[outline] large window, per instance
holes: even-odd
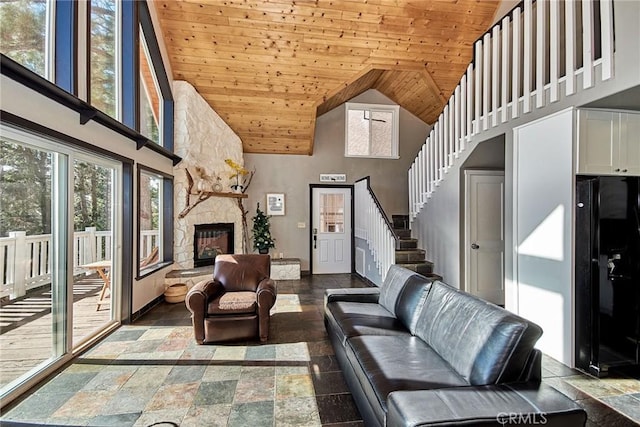
[[[171,261],[173,256],[172,251],[172,230],[173,182],[171,177],[160,172],[140,165],[138,169],[138,267],[137,276],[142,277],[163,266],[164,261]]]
[[[160,101],[162,97],[159,90],[158,81],[149,52],[149,48],[144,36],[142,26],[139,33],[140,34],[139,53],[140,75],[140,133],[156,143],[161,145],[161,137],[160,126],[162,118],[161,103]]]
[[[399,107],[392,105],[381,105],[346,103],[345,130],[345,156],[352,157],[389,158],[398,159]]]
[[[117,77],[118,37],[119,32],[117,2],[113,0],[91,0],[89,4],[89,56],[88,60],[90,88],[89,93],[89,101],[95,107],[114,118],[118,118],[118,81]]]
[[[34,72],[46,78],[51,78],[52,51],[51,47],[53,6],[53,1],[35,0],[2,0],[0,4],[0,51],[7,56]]]

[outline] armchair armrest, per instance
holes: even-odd
[[[203,280],[194,285],[188,292],[185,300],[187,308],[191,311],[195,337],[196,341],[200,344],[204,343],[205,337],[204,322],[207,312],[207,308],[209,301],[219,295],[224,289],[221,283],[215,280]]]
[[[506,424],[560,426],[584,426],[587,418],[584,409],[560,392],[545,384],[519,383],[517,384],[497,384],[485,386],[451,387],[453,388],[412,391],[398,391],[390,393],[387,400],[388,411],[386,425],[390,427],[398,427],[472,425],[483,425],[502,426]]]
[[[350,288],[328,289],[325,291],[324,300],[325,307],[330,302],[340,301],[351,302],[374,303],[378,303],[380,290],[378,287],[370,287],[366,288]]]
[[[256,294],[258,307],[259,329],[260,340],[263,342],[267,340],[269,330],[270,310],[276,302],[277,293],[276,282],[270,278],[266,278],[261,280],[257,287]]]

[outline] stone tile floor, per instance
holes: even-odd
[[[362,281],[349,275],[326,275],[322,276],[304,276],[299,280],[278,282],[278,298],[272,317],[269,343],[262,345],[252,342],[221,345],[197,346],[193,340],[189,314],[183,304],[160,304],[132,325],[124,326],[77,359],[69,366],[2,415],[0,425],[171,426],[314,426],[327,425],[345,427],[363,425],[341,373],[324,329],[322,310],[324,289],[330,288],[366,286]],[[624,378],[597,380],[571,369],[546,356],[543,361],[544,381],[557,388],[585,407],[589,415],[588,426],[618,426],[637,425],[631,418],[640,421],[640,381]]]

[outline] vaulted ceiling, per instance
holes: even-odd
[[[316,117],[369,89],[376,89],[428,124],[435,121],[472,58],[473,44],[490,26],[500,0],[273,0],[267,1],[237,0],[155,0],[174,79],[188,81],[241,138],[246,153],[312,154]]]

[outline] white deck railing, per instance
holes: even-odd
[[[395,261],[395,255],[396,239],[391,225],[381,208],[379,203],[369,187],[369,177],[356,181],[354,188],[355,208],[355,237],[365,240],[373,257],[376,267],[383,281],[386,276],[388,269]]]
[[[535,109],[539,109],[594,85],[596,67],[600,67],[600,77],[604,81],[613,77],[613,0],[602,0],[598,3],[590,0],[540,1],[524,0],[522,7],[517,7],[475,43],[474,62],[470,64],[408,171],[410,221],[414,219],[440,185],[446,174],[476,135],[528,113]],[[579,75],[583,84],[577,87]]]
[[[9,236],[0,238],[0,297],[8,296],[12,299],[26,294],[28,290],[50,283],[51,279],[51,234],[27,236],[24,231],[8,232]],[[81,266],[92,262],[111,259],[112,249],[112,231],[97,231],[95,227],[87,227],[85,231],[75,232],[73,238],[73,269],[74,275],[87,272]],[[146,257],[157,243],[159,234],[157,230],[142,231],[141,252],[141,258]]]

